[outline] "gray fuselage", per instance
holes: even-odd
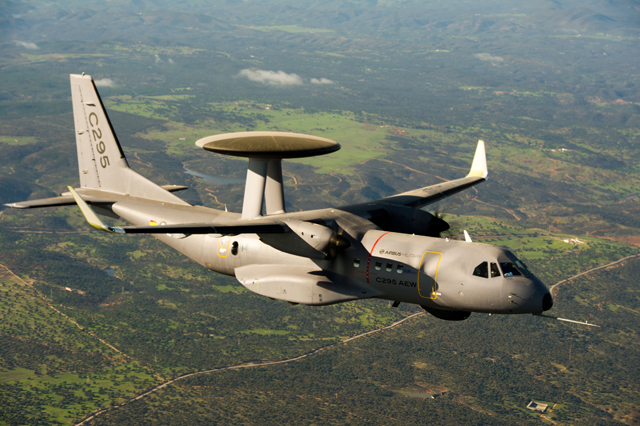
[[[234,236],[214,234],[204,235],[155,235],[161,240],[212,271],[236,277],[249,289],[263,295],[295,303],[323,305],[359,298],[373,297],[415,304],[428,308],[457,311],[511,314],[524,313],[539,313],[549,308],[550,295],[544,284],[526,269],[502,271],[521,263],[511,252],[491,245],[383,231],[366,219],[338,208],[276,215],[281,221],[289,219],[319,222],[343,231],[351,246],[332,257],[295,255],[295,248],[284,252],[266,243],[258,234],[242,234]],[[158,225],[188,222],[213,222],[222,223],[226,220],[236,220],[239,215],[203,207],[185,206],[144,200],[126,199],[111,206],[114,213],[135,225],[147,225],[154,220]],[[298,289],[305,284],[300,275],[325,275],[332,274],[333,288],[315,295],[299,294]],[[244,280],[237,272],[250,266],[256,270],[269,271],[273,284],[270,288],[266,280],[260,288],[260,279]],[[341,292],[340,285],[351,288],[352,292]],[[291,289],[287,292],[286,282],[291,282]],[[355,287],[358,291],[358,297],[353,296]]]

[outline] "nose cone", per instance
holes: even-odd
[[[533,293],[530,302],[529,307],[532,312],[538,312],[547,311],[551,309],[553,305],[553,298],[548,289],[541,280],[537,277],[531,277],[533,285]]]
[[[553,299],[550,293],[548,292],[543,296],[542,303],[542,307],[543,311],[547,311],[551,309],[553,305]]]

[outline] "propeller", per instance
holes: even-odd
[[[326,258],[329,260],[334,259],[337,255],[338,251],[340,251],[349,248],[351,245],[349,241],[342,235],[344,231],[341,227],[338,232],[334,232],[329,241],[329,246]]]
[[[438,206],[434,211],[432,215],[433,217],[429,224],[426,234],[427,236],[440,238],[444,232],[448,232],[451,228],[450,224],[444,219],[445,213]]]

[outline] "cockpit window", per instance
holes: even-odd
[[[488,278],[489,277],[488,272],[488,262],[483,262],[476,267],[473,272],[473,275],[476,276],[484,278]]]
[[[525,275],[531,275],[531,273],[528,269],[524,263],[519,260],[516,260],[515,263],[517,268]]]
[[[509,262],[500,262],[500,267],[505,277],[521,276],[522,274],[516,267],[513,263]]]
[[[501,276],[500,269],[499,271],[498,266],[496,263],[492,263],[490,264],[491,268],[491,277],[497,277]]]

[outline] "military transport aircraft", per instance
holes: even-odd
[[[236,277],[243,286],[261,295],[295,304],[326,305],[359,299],[376,298],[419,305],[434,316],[446,320],[465,320],[473,312],[500,314],[539,314],[552,308],[553,299],[545,285],[510,251],[489,245],[472,242],[465,230],[465,242],[439,237],[449,226],[446,221],[420,209],[484,181],[488,176],[484,142],[478,142],[470,171],[466,177],[414,190],[366,203],[302,212],[285,212],[281,160],[330,153],[338,150],[340,145],[328,139],[303,134],[274,132],[247,132],[217,135],[201,139],[195,145],[212,152],[249,158],[242,213],[232,213],[189,204],[172,193],[187,187],[175,185],[158,186],[130,169],[91,76],[70,75],[80,180],[80,186],[58,197],[6,204],[19,209],[77,204],[92,227],[111,234],[150,234],[212,271]],[[97,214],[126,220],[134,226],[110,227],[104,224]]]

